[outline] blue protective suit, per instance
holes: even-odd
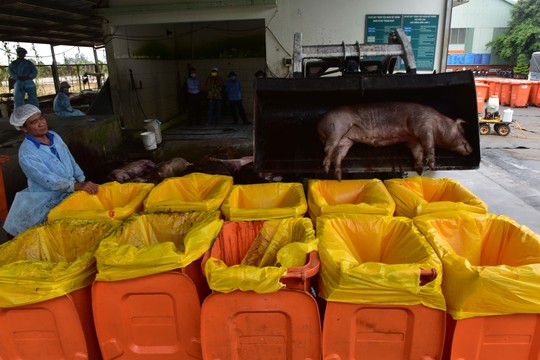
[[[8,70],[9,76],[16,81],[14,85],[14,108],[24,105],[25,94],[28,94],[28,103],[29,103],[39,108],[39,100],[37,96],[36,84],[34,82],[38,72],[36,66],[28,60],[24,59],[16,59],[9,65]],[[19,77],[29,77],[29,79],[24,80]]]
[[[227,92],[229,101],[237,101],[242,99],[242,86],[239,80],[234,79],[229,79],[226,83],[225,87]]]
[[[57,133],[49,131],[47,135],[51,141],[51,146],[41,143],[27,134],[19,149],[19,162],[22,169],[27,178],[28,187],[16,194],[3,228],[10,234],[14,236],[30,227],[46,221],[48,212],[74,191],[74,183],[84,181],[85,177],[81,169],[74,159],[67,146]]]
[[[77,109],[73,109],[70,102],[68,94],[63,91],[59,91],[56,96],[53,103],[53,109],[56,115],[60,117],[86,116],[85,113]]]

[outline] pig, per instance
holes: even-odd
[[[317,129],[320,139],[324,145],[325,156],[323,162],[323,167],[327,174],[333,166],[335,177],[341,181],[342,173],[341,163],[354,143],[358,142],[377,147],[403,143],[410,149],[413,157],[415,170],[420,176],[423,172],[425,162],[433,171],[435,164],[435,145],[465,156],[471,154],[473,150],[464,135],[464,127],[465,121],[461,119],[453,120],[430,107],[414,103],[400,102],[383,102],[377,103],[345,106],[339,107],[328,112],[320,119],[317,125]]]
[[[157,176],[161,179],[172,177],[179,176],[186,170],[188,166],[193,165],[183,158],[177,157],[166,161],[160,164],[159,165],[156,172]]]
[[[116,169],[110,172],[108,176],[110,180],[116,181],[120,183],[123,183],[127,181],[130,177],[130,175],[124,170],[120,168],[121,169]]]
[[[237,172],[244,166],[248,164],[253,163],[253,156],[244,156],[244,157],[237,159],[221,159],[213,157],[209,157],[209,161],[220,162],[225,165],[230,172],[233,173]]]
[[[155,164],[152,160],[142,159],[140,160],[134,161],[124,165],[119,168],[114,170],[108,175],[110,179],[122,183],[128,181],[130,178],[139,177],[147,173],[155,168]]]

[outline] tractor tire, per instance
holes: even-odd
[[[489,124],[480,124],[479,130],[481,135],[485,135],[489,134],[491,129]]]
[[[510,128],[508,125],[504,124],[496,124],[495,126],[494,124],[494,129],[497,133],[498,135],[503,136],[507,136],[510,132]]]

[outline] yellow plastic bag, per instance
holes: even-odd
[[[392,196],[396,204],[396,208],[395,215],[412,218],[417,216],[446,211],[468,211],[478,213],[487,213],[489,206],[476,196],[458,181],[453,179],[442,178],[438,179],[423,177],[412,177],[403,179],[391,179],[383,181],[386,187]]]
[[[268,293],[277,291],[285,286],[279,279],[287,273],[287,269],[304,265],[306,261],[306,255],[312,251],[317,251],[317,243],[311,221],[306,218],[288,218],[261,222],[226,222],[221,232],[213,246],[204,265],[205,274],[209,285],[212,290],[226,293],[237,290],[248,291],[252,290],[258,293]]]
[[[321,267],[319,274],[320,296],[329,301],[362,304],[411,305],[421,304],[434,309],[445,310],[445,302],[441,288],[442,264],[432,248],[423,236],[413,225],[412,221],[406,218],[371,215],[338,214],[319,217],[317,223],[317,236],[319,240],[319,252],[321,260]],[[435,269],[439,276],[421,287],[420,269],[426,270]]]
[[[337,213],[373,214],[393,216],[395,209],[395,204],[393,199],[381,180],[377,179],[355,180],[322,180],[310,179],[308,185],[308,212],[313,221],[319,216]]]
[[[307,204],[302,183],[278,183],[272,183],[241,185],[234,185],[229,195],[221,207],[221,211],[226,220],[244,221],[267,220],[295,217],[303,217],[307,210]]]
[[[90,285],[93,281],[96,271],[94,253],[100,240],[120,224],[120,222],[64,219],[45,223],[31,228],[21,233],[16,237],[0,246],[0,308],[12,307],[35,303],[62,296]]]
[[[509,218],[501,215],[460,212],[458,213],[438,213],[415,218],[414,223],[433,246],[441,259],[444,269],[442,289],[447,301],[447,311],[455,320],[479,316],[500,315],[516,313],[540,313],[540,236]]]
[[[102,281],[115,281],[140,277],[168,271],[185,267],[202,256],[209,248],[221,229],[223,221],[219,219],[219,211],[212,212],[164,213],[149,213],[135,214],[124,221],[116,231],[102,241],[96,252],[98,274],[95,280]]]
[[[233,183],[233,179],[231,176],[219,175],[213,175],[201,173],[192,173],[181,177],[175,177],[166,179],[154,187],[144,202],[145,211],[150,212],[162,212],[167,211],[174,212],[197,211],[210,211],[219,210],[223,202],[231,190]]]
[[[132,214],[143,210],[143,202],[155,184],[141,183],[127,183],[121,184],[117,182],[110,182],[105,184],[99,185],[98,194],[92,195],[84,191],[76,191],[51,210],[48,215],[48,221],[67,218],[74,219],[85,219],[104,220],[108,219],[123,220]]]

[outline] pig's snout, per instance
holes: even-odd
[[[464,156],[471,154],[473,151],[473,149],[469,143],[465,140],[463,140],[461,144],[460,144],[454,149],[452,150]]]

